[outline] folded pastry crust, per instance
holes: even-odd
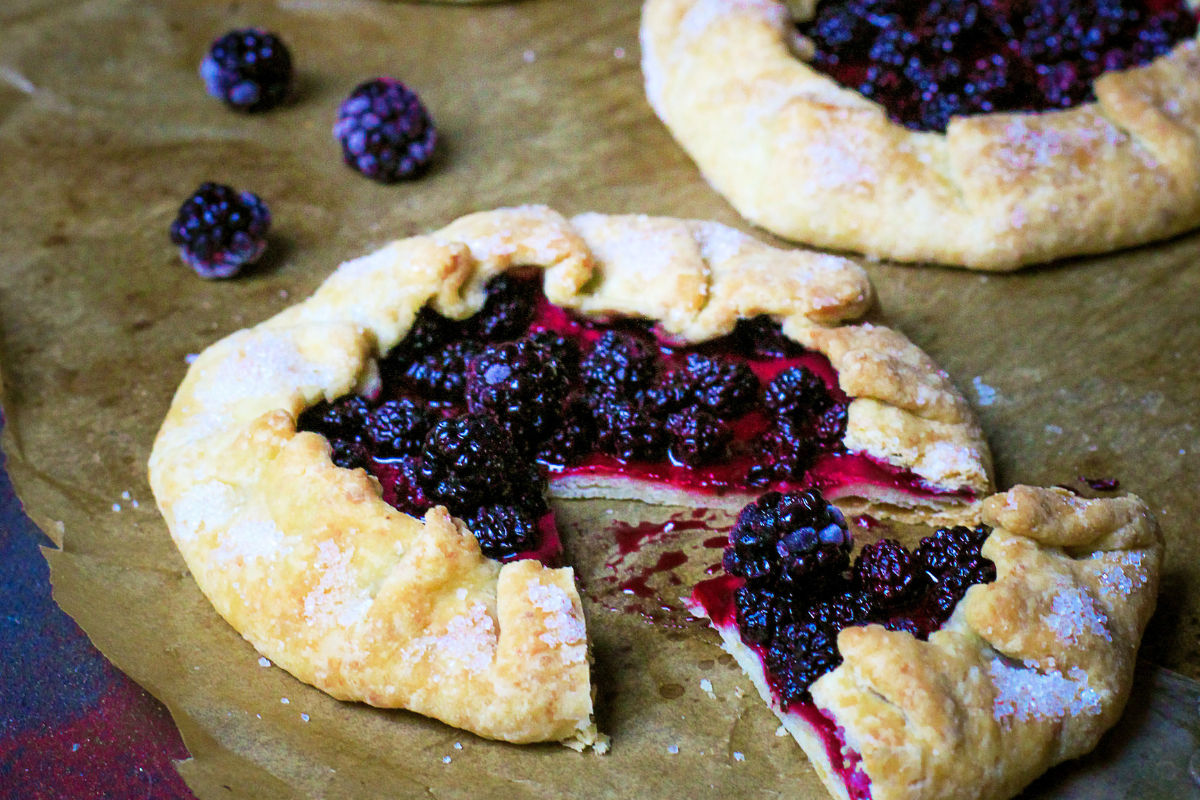
[[[837,638],[844,662],[810,687],[814,705],[837,732],[844,755],[860,756],[872,800],[950,800],[963,797],[1006,800],[1054,765],[1090,751],[1121,714],[1131,691],[1137,648],[1155,605],[1164,547],[1160,531],[1144,502],[1134,496],[1087,501],[1061,490],[1020,486],[984,501],[982,520],[994,528],[981,553],[996,564],[997,580],[970,588],[946,625],[925,641],[875,625],[847,628]],[[781,711],[768,686],[761,661],[732,627],[721,630],[724,648],[732,652],[808,755],[833,796],[850,799],[845,772],[832,762],[825,734],[801,713]]]
[[[961,265],[980,270],[1008,270],[1073,255],[1100,253],[1165,238],[1200,225],[1200,49],[1190,40],[1144,67],[1106,73],[1093,84],[1097,100],[1068,110],[1042,113],[994,113],[953,119],[945,134],[913,132],[888,120],[881,107],[815,70],[792,53],[798,34],[783,3],[772,0],[646,0],[641,27],[644,78],[650,103],[708,180],[747,219],[779,235],[816,246],[860,252],[888,259]],[[792,4],[804,19],[815,14],[815,0]]]
[[[362,471],[334,467],[325,438],[296,430],[296,419],[306,407],[356,391],[367,395],[378,386],[377,359],[405,337],[418,311],[428,303],[445,316],[465,318],[482,307],[487,280],[510,267],[541,267],[548,300],[590,315],[624,314],[656,318],[666,333],[691,343],[730,332],[739,318],[767,313],[783,321],[786,334],[829,356],[851,398],[846,444],[920,475],[929,485],[985,496],[991,487],[989,450],[964,400],[926,355],[900,335],[878,325],[839,325],[866,312],[872,298],[862,269],[847,259],[801,251],[780,251],[715,223],[586,214],[569,220],[542,206],[474,213],[430,235],[406,239],[343,265],[309,299],[250,329],[234,333],[204,351],[190,367],[156,439],[150,461],[150,481],[159,507],[198,584],[224,618],[275,664],[338,698],[411,709],[488,737],[517,742],[564,739],[584,746],[595,742],[585,624],[571,569],[550,569],[530,560],[502,565],[482,555],[472,533],[438,506],[419,521],[384,503],[378,482]],[[972,521],[981,503],[959,496],[915,505],[878,506],[880,512]],[[873,509],[870,496],[847,499]]]

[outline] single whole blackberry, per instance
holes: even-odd
[[[399,511],[421,518],[434,504],[426,495],[421,483],[420,474],[420,458],[402,457],[391,488],[391,504]]]
[[[370,462],[370,456],[365,445],[361,441],[354,439],[347,439],[335,438],[329,440],[331,448],[331,459],[335,466],[346,469],[367,468]]]
[[[369,413],[365,421],[365,429],[368,437],[375,445],[377,454],[384,457],[393,457],[403,455],[418,455],[422,450],[425,438],[433,420],[427,409],[406,398],[388,400]]]
[[[876,605],[886,608],[898,606],[915,593],[921,586],[917,561],[903,545],[893,539],[882,539],[876,542],[865,545],[856,560],[854,567],[854,579],[860,590],[869,596]]]
[[[542,445],[537,456],[538,461],[553,466],[571,466],[580,462],[593,452],[596,442],[596,428],[592,411],[583,397],[577,395],[568,399],[561,412],[559,422],[554,428],[549,437]]]
[[[918,567],[935,579],[943,573],[961,564],[965,564],[977,557],[983,544],[990,532],[988,528],[980,526],[973,529],[962,526],[937,529],[934,534],[921,540],[914,555]]]
[[[769,470],[771,477],[777,480],[798,481],[802,479],[812,465],[818,451],[818,443],[815,438],[813,427],[808,419],[797,421],[789,417],[781,417],[774,420],[772,426],[764,433],[761,451],[765,457],[764,469]]]
[[[316,432],[330,438],[341,438],[350,439],[361,438],[362,429],[370,412],[369,404],[361,397],[352,394],[340,398],[334,402],[322,401],[300,413],[297,423],[297,430]]]
[[[584,381],[588,388],[598,395],[609,398],[629,400],[652,386],[657,368],[657,354],[651,346],[641,339],[631,334],[610,330],[604,333],[582,360],[581,369]]]
[[[464,334],[473,340],[481,342],[499,342],[517,338],[525,334],[537,314],[537,304],[540,288],[536,277],[519,277],[507,274],[501,274],[491,279],[486,286],[486,299],[480,311],[461,323]]]
[[[733,431],[713,414],[700,408],[688,408],[687,410],[668,416],[666,428],[670,436],[669,454],[674,460],[689,466],[699,466],[716,460],[723,456],[733,436]]]
[[[516,507],[500,505],[501,506],[486,506],[478,510],[468,521],[468,526],[474,534],[484,556],[503,562],[513,560],[518,554],[535,550],[538,546],[539,533],[536,520],[524,514]]]
[[[286,100],[292,84],[293,70],[290,53],[282,41],[273,34],[259,28],[248,28],[232,31],[215,40],[200,66],[200,74],[209,94],[221,100],[234,109],[255,113],[272,108]]]
[[[836,638],[837,633],[847,627],[863,625],[869,621],[873,608],[871,601],[868,596],[853,592],[848,585],[835,588],[826,592],[826,598],[813,603],[808,609],[808,617],[820,625],[829,633]]]
[[[661,424],[647,413],[646,409],[636,403],[613,399],[601,399],[593,406],[594,420],[597,432],[597,448],[624,461],[645,460],[657,460],[664,454],[666,442]]]
[[[804,366],[795,366],[781,373],[768,384],[764,393],[763,404],[773,416],[795,420],[807,419],[819,414],[829,407],[832,401],[829,392],[821,378]]]
[[[536,344],[528,338],[489,347],[469,362],[466,374],[466,400],[471,413],[491,413],[512,432],[515,439],[533,446],[548,435],[558,420],[558,414],[567,390],[566,377],[558,367],[549,349]]]
[[[762,645],[768,643],[778,630],[791,622],[790,598],[767,588],[754,588],[744,586],[737,589],[734,596],[738,629],[743,641],[751,645]]]
[[[804,353],[804,348],[783,334],[781,326],[766,315],[760,315],[750,319],[739,319],[731,335],[736,351],[747,357],[786,358],[796,357]],[[826,4],[821,4],[817,9],[824,9]]]
[[[685,361],[685,367],[668,373],[651,393],[651,399],[660,413],[669,413],[686,409],[696,405],[702,406],[718,417],[726,419],[742,415],[756,402],[759,390],[758,379],[745,363],[729,361],[690,352]]]
[[[182,259],[204,279],[234,277],[243,267],[256,261],[266,248],[271,216],[266,204],[257,196],[248,192],[238,193],[229,186],[205,182],[182,204],[169,232],[171,241],[179,247]]]
[[[745,579],[750,584],[780,582],[789,584],[793,592],[815,594],[829,582],[836,581],[849,565],[851,536],[842,513],[835,507],[827,503],[816,489],[795,493],[768,492],[741,511],[731,532],[723,563],[727,572]]]
[[[548,349],[555,364],[564,375],[570,383],[574,383],[578,375],[581,356],[580,348],[574,340],[566,338],[551,331],[546,330],[530,333],[527,338],[533,343]]]
[[[421,357],[410,363],[405,370],[402,380],[405,384],[434,400],[461,402],[465,395],[467,365],[470,360],[479,352],[480,346],[470,342],[453,342],[434,354]]]
[[[462,517],[484,505],[505,501],[511,495],[513,466],[520,463],[520,457],[509,433],[489,416],[468,414],[439,421],[430,431],[425,442],[418,474],[421,486],[430,499],[445,504],[453,514]]]
[[[368,178],[384,183],[391,183],[420,176],[429,164],[437,142],[437,133],[433,122],[416,93],[398,81],[388,77],[381,77],[359,85],[341,105],[332,135],[341,143],[345,163]]]
[[[766,653],[766,659],[770,677],[784,709],[809,698],[809,688],[815,681],[841,664],[842,658],[836,647],[836,637],[812,621],[803,621],[786,625],[778,631]]]

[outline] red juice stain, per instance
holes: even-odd
[[[717,548],[724,549],[729,541],[728,536],[716,536],[704,540],[703,545],[707,548],[715,549]]]

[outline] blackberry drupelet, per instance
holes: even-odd
[[[669,454],[676,461],[689,466],[698,466],[713,462],[723,456],[733,436],[733,431],[713,414],[700,408],[689,408],[681,412],[670,415],[667,419],[666,427],[670,438]]]
[[[587,387],[596,394],[611,399],[630,400],[636,397],[637,393],[649,389],[653,383],[657,369],[657,353],[648,343],[631,334],[609,330],[600,337],[581,363],[582,376]]]
[[[524,514],[516,507],[500,505],[498,506],[486,506],[478,510],[468,521],[468,526],[475,536],[484,555],[503,562],[511,560],[520,553],[536,550],[539,543],[537,521]]]
[[[520,457],[509,433],[489,416],[468,414],[439,421],[431,430],[426,439],[418,472],[419,481],[427,496],[436,502],[444,503],[456,516],[465,516],[479,507],[504,501],[511,496],[513,466],[520,463]]]
[[[366,417],[365,428],[368,439],[374,443],[377,455],[381,457],[393,457],[403,455],[418,455],[422,450],[424,441],[433,420],[428,410],[407,398],[385,401]]]
[[[249,28],[232,31],[215,40],[200,66],[200,73],[208,93],[235,109],[250,112],[262,111],[275,107],[285,101],[292,85],[293,71],[290,53],[282,41],[273,34],[259,28]]]
[[[433,155],[437,140],[437,133],[432,120],[416,93],[398,81],[388,77],[381,77],[359,85],[341,105],[332,135],[341,143],[345,163],[368,178],[385,183],[418,177],[427,167]]]
[[[581,354],[579,345],[573,340],[547,330],[530,333],[527,338],[534,343],[548,349],[554,362],[570,383],[575,383],[578,377]]]
[[[227,278],[235,276],[243,267],[256,261],[266,248],[271,216],[266,204],[257,196],[248,192],[238,193],[229,186],[205,182],[182,204],[169,232],[171,241],[179,246],[182,259],[203,278]]]

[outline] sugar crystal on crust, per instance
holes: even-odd
[[[544,585],[535,580],[530,580],[528,589],[529,599],[534,606],[547,615],[543,622],[547,632],[540,635],[540,640],[552,647],[562,647],[563,664],[578,663],[586,657],[586,633],[583,620],[576,615],[570,598],[563,589],[554,585]]]
[[[1077,587],[1061,588],[1053,597],[1051,613],[1045,618],[1045,622],[1064,644],[1075,645],[1080,635],[1087,633],[1102,637],[1108,641],[1112,641],[1111,635],[1106,628],[1107,618],[1102,612],[1098,611],[1090,595],[1085,589]]]
[[[1078,667],[1073,667],[1065,674],[1053,669],[1043,673],[1036,671],[1036,662],[1030,662],[1025,666],[1015,666],[997,657],[991,663],[990,670],[992,680],[997,690],[993,706],[993,716],[998,720],[1013,716],[1021,720],[1048,719],[1099,713],[1101,709],[1101,695],[1089,685],[1087,673]]]
[[[271,519],[240,519],[218,534],[218,545],[213,554],[214,560],[219,563],[260,558],[271,560],[279,553],[284,542],[283,533]]]
[[[332,539],[317,543],[317,555],[314,565],[314,571],[321,576],[319,582],[304,598],[304,615],[308,622],[315,627],[337,626],[345,628],[352,626],[364,618],[371,603],[369,591],[358,588],[355,571],[351,564],[354,548],[349,546],[343,551]]]
[[[417,660],[430,650],[471,673],[485,672],[494,663],[497,640],[495,623],[482,602],[475,602],[466,613],[455,616],[447,623],[445,633],[440,635],[428,635],[415,639],[404,648],[403,655],[404,660]]]
[[[191,542],[199,535],[201,527],[211,529],[218,529],[226,525],[234,513],[236,498],[233,488],[219,480],[192,485],[181,495],[172,508],[175,521],[175,535],[183,542]]]

